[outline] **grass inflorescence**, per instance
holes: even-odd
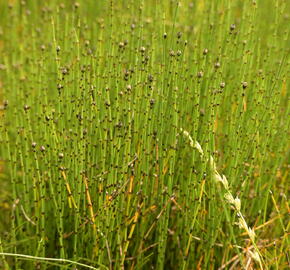
[[[289,208],[287,182],[289,175],[289,48],[290,3],[286,0],[223,1],[112,1],[23,1],[0,1],[0,178],[1,182],[0,205],[0,268],[7,269],[268,269],[286,269],[290,263],[288,231],[289,227]]]

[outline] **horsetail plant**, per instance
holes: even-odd
[[[111,270],[134,269],[289,269],[289,202],[288,186],[289,172],[289,18],[290,2],[286,0],[159,1],[151,0],[101,1],[97,4],[95,0],[59,1],[8,0],[0,3],[0,269],[107,269]]]

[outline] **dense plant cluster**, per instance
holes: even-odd
[[[286,269],[289,265],[287,212],[289,208],[287,194],[287,179],[289,172],[289,49],[290,2],[286,0],[236,1],[156,1],[152,0],[104,1],[16,1],[0,1],[0,182],[0,269],[257,269]]]

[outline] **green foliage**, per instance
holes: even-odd
[[[246,268],[283,269],[289,268],[287,211],[289,212],[287,184],[289,169],[289,52],[290,2],[286,0],[236,1],[227,0],[197,1],[159,1],[155,0],[97,1],[17,1],[0,2],[0,170],[1,189],[0,198],[0,269],[77,269],[86,269],[86,265],[94,269],[238,269]]]

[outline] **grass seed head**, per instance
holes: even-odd
[[[256,262],[261,263],[261,259],[260,256],[256,250],[252,252],[253,251],[248,250],[250,251],[248,251],[250,255]]]
[[[235,199],[234,198],[230,192],[227,192],[224,196],[227,202],[233,205],[235,203]]]
[[[239,198],[237,196],[234,200],[234,203],[233,203],[237,211],[240,211],[241,209],[241,202]]]

